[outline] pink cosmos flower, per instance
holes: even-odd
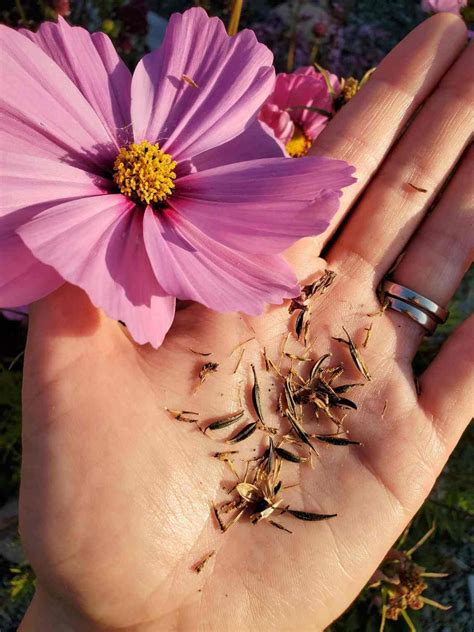
[[[298,293],[295,275],[279,254],[297,239],[323,231],[338,206],[341,188],[353,183],[352,168],[343,162],[311,156],[296,162],[283,157],[284,152],[256,120],[260,107],[273,89],[274,77],[271,52],[248,30],[229,38],[221,21],[197,8],[172,16],[161,48],[143,57],[132,76],[105,35],[71,27],[64,21],[43,24],[36,34],[0,26],[3,79],[0,100],[0,165],[2,181],[2,207],[0,213],[0,306],[28,304],[52,292],[66,281],[84,289],[93,303],[112,318],[125,322],[136,342],[159,346],[173,319],[176,298],[194,300],[216,310],[259,314],[266,303],[277,303]]]
[[[274,90],[264,104],[260,113],[260,120],[271,128],[275,136],[285,147],[290,156],[297,157],[305,155],[316,138],[328,123],[328,117],[316,110],[322,110],[329,113],[333,113],[333,99],[340,91],[339,79],[334,75],[327,73],[332,89],[332,94],[323,75],[311,67],[303,67],[290,74],[282,73],[277,75]]]
[[[431,12],[435,13],[442,12],[447,12],[455,14],[460,16],[460,11],[462,7],[466,6],[468,0],[422,0],[421,5],[423,10],[427,12]]]

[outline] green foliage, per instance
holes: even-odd
[[[0,506],[10,497],[17,493],[20,473],[21,451],[21,387],[22,377],[20,372],[7,370],[0,366]]]

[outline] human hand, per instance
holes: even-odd
[[[21,630],[57,631],[206,629],[213,630],[322,630],[350,604],[425,498],[472,414],[473,320],[459,327],[421,379],[421,395],[417,396],[410,364],[423,334],[420,326],[390,310],[373,320],[373,333],[364,355],[374,378],[354,395],[360,410],[345,423],[362,446],[342,448],[321,444],[315,469],[301,467],[296,506],[339,516],[320,524],[292,523],[292,536],[262,523],[256,526],[243,522],[225,534],[219,533],[208,509],[227,474],[224,464],[208,456],[219,447],[190,425],[173,421],[163,407],[196,409],[204,420],[238,408],[239,382],[250,383],[250,362],[262,367],[261,348],[276,359],[288,329],[288,306],[271,307],[259,318],[213,313],[196,304],[179,311],[162,348],[137,347],[118,325],[93,308],[83,291],[66,286],[33,306],[25,361],[23,457],[20,526],[26,552],[38,576],[38,589]],[[336,359],[347,355],[330,337],[339,336],[343,325],[360,343],[371,312],[378,310],[375,288],[410,240],[394,279],[444,305],[450,300],[472,256],[472,151],[465,158],[429,217],[425,214],[467,146],[472,129],[472,83],[467,86],[466,69],[472,65],[473,49],[462,52],[466,32],[460,20],[441,14],[424,23],[386,58],[364,89],[331,121],[314,150],[355,164],[359,183],[346,190],[340,212],[325,236],[302,241],[287,253],[302,282],[314,280],[327,266],[337,274],[334,284],[315,304],[309,335],[316,357],[330,349]],[[188,348],[211,353],[220,368],[196,392],[197,365],[205,361]],[[209,550],[217,551],[200,576],[190,569]],[[350,219],[324,253],[325,261],[317,256],[350,210]],[[237,373],[235,346],[250,338]],[[394,144],[416,111],[416,116],[402,138]],[[275,413],[270,404],[265,411],[268,422]],[[410,187],[408,183],[427,189],[426,194]]]

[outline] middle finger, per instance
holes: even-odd
[[[469,47],[461,56],[445,77],[385,162],[332,249],[328,261],[343,261],[352,268],[355,263],[375,271],[374,282],[378,283],[406,244],[432,203],[442,185],[456,164],[470,140],[474,124],[474,82],[466,79],[467,69],[474,64],[474,47]]]

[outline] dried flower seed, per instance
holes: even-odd
[[[343,329],[347,337],[347,341],[346,339],[334,337],[333,339],[341,343],[348,345],[353,362],[356,367],[363,376],[369,381],[371,380],[371,376],[365,363],[357,348],[353,342],[352,339],[345,328],[343,326]]]
[[[306,318],[306,313],[307,315],[306,309],[301,309],[295,321],[295,330],[296,338],[299,339],[303,330]]]
[[[216,430],[221,429],[227,427],[240,420],[244,416],[245,412],[244,410],[240,410],[227,416],[219,419],[213,422],[206,427],[204,431],[211,430]]]
[[[285,512],[300,520],[309,521],[321,521],[329,519],[337,516],[337,514],[318,514],[310,512],[303,511],[290,509],[286,507]]]
[[[322,356],[316,361],[311,370],[309,378],[309,382],[311,382],[316,379],[316,378],[321,370],[322,365],[326,359],[328,359],[331,355],[332,354],[328,353]]]
[[[252,399],[253,405],[257,415],[258,419],[264,424],[264,420],[262,411],[261,407],[260,394],[260,390],[255,367],[252,363],[251,367],[253,372],[254,382],[252,390]]]
[[[246,439],[252,435],[256,431],[257,427],[257,422],[252,422],[247,425],[234,436],[227,440],[226,443],[231,444],[237,443]]]
[[[284,449],[285,448],[277,447],[275,450],[279,457],[284,460],[295,463],[301,464],[307,461],[307,457],[302,457]]]
[[[363,445],[359,442],[354,440],[350,440],[342,437],[333,436],[319,435],[314,435],[316,439],[322,442],[325,442],[332,445],[338,446],[359,445],[357,446]]]

